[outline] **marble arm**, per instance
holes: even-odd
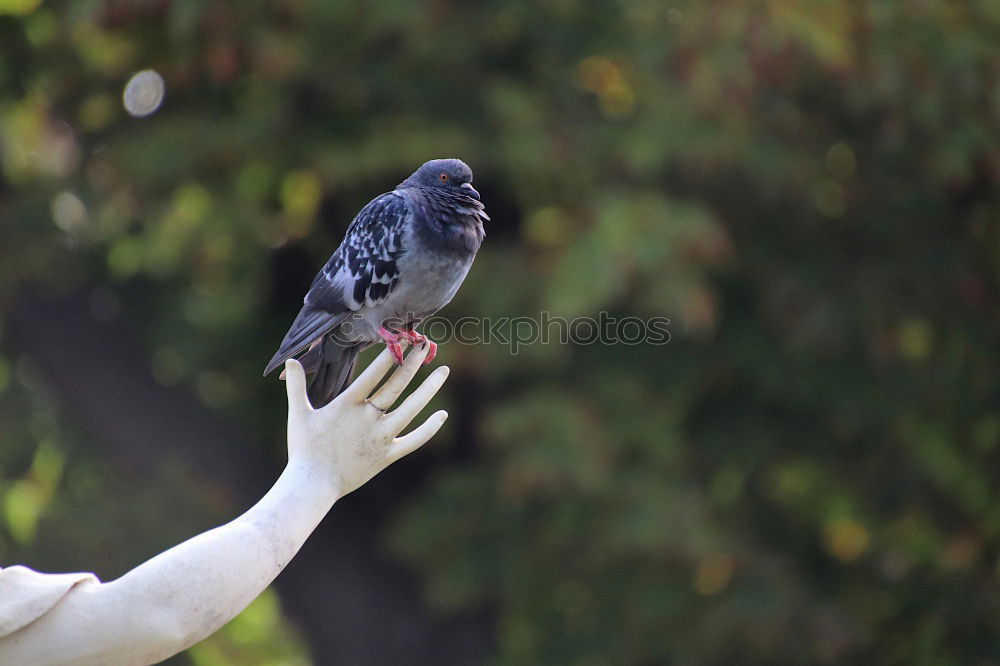
[[[375,392],[377,384],[393,366],[392,354],[384,350],[346,391],[324,408],[315,411],[307,401],[305,375],[296,360],[286,363],[288,404],[288,464],[270,491],[254,506],[234,521],[199,535],[160,554],[108,584],[95,581],[79,583],[45,615],[0,640],[0,664],[147,664],[161,661],[210,635],[243,610],[284,568],[337,499],[359,487],[391,463],[418,448],[435,434],[448,416],[443,410],[435,413],[408,435],[397,437],[438,391],[448,374],[448,367],[437,368],[395,411],[387,411],[414,377],[427,353],[427,346],[411,350],[402,366]]]

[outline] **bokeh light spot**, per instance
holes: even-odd
[[[232,403],[238,397],[238,389],[230,376],[218,371],[207,371],[200,374],[196,381],[196,390],[203,403],[214,409],[223,407]]]
[[[303,169],[290,172],[282,181],[280,195],[283,208],[286,214],[286,230],[291,237],[303,237],[310,231],[322,197],[322,188],[318,176],[310,170]]]
[[[155,70],[143,70],[132,76],[125,88],[123,96],[124,108],[132,115],[138,117],[145,117],[155,112],[162,103],[165,92],[165,84],[163,78]]]
[[[723,554],[713,554],[701,561],[696,570],[694,586],[699,593],[707,596],[719,593],[728,585],[735,571],[735,561],[731,556]]]
[[[842,562],[847,563],[853,562],[867,550],[870,538],[867,530],[860,524],[849,518],[838,518],[826,524],[823,530],[825,544],[829,553]]]
[[[571,229],[568,221],[559,208],[547,206],[536,210],[526,217],[524,228],[524,233],[527,239],[535,245],[549,247],[562,245],[568,241]]]
[[[635,96],[632,86],[621,67],[609,58],[595,55],[586,58],[580,62],[577,68],[577,77],[582,88],[597,95],[601,109],[606,115],[614,117],[623,116],[630,112],[635,102]]]
[[[115,278],[124,279],[129,278],[141,268],[143,248],[140,240],[130,236],[126,236],[115,242],[108,251],[108,266]]]
[[[26,16],[34,12],[41,3],[41,0],[0,0],[0,15],[7,14],[17,16]]]
[[[51,203],[51,213],[56,226],[67,233],[72,232],[82,225],[86,220],[87,211],[82,201],[74,193],[67,191],[62,191],[55,196]]]
[[[933,341],[933,330],[928,322],[918,319],[909,319],[900,325],[898,333],[898,348],[901,356],[910,360],[918,361],[927,358],[931,352]]]
[[[24,25],[25,31],[25,35],[32,44],[37,47],[48,45],[56,38],[59,29],[59,25],[56,17],[52,11],[43,10],[34,12]]]
[[[846,207],[846,200],[843,188],[836,181],[829,179],[824,179],[814,186],[813,191],[814,202],[818,210],[827,217],[834,218],[840,217],[845,213]]]
[[[981,544],[978,538],[972,534],[963,534],[951,539],[945,547],[941,555],[940,561],[942,566],[948,569],[960,569],[972,566],[978,560],[981,550]]]

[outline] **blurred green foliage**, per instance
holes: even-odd
[[[83,296],[97,319],[125,321],[141,339],[153,377],[234,421],[281,441],[281,394],[258,377],[314,272],[339,241],[354,211],[429,158],[455,155],[471,164],[493,220],[484,249],[447,316],[667,316],[671,321],[668,346],[529,345],[514,356],[505,345],[445,345],[440,356],[456,370],[444,401],[467,427],[450,426],[431,447],[433,470],[385,531],[386,547],[421,575],[429,602],[442,613],[491,613],[496,663],[745,663],[1000,664],[1000,310],[1000,4],[989,0],[691,2],[554,0],[474,3],[287,0],[238,2],[0,1],[0,309],[29,283]],[[102,466],[101,454],[58,408],[29,360],[6,342],[0,362],[0,562],[120,572],[226,513],[215,489],[192,487],[181,470],[164,469],[159,484],[143,486]],[[193,663],[298,663],[272,596],[189,656]],[[130,118],[120,100],[130,75],[154,68],[167,82],[163,106],[147,118]],[[165,496],[189,511],[164,516]]]

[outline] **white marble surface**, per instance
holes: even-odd
[[[412,350],[405,362],[377,392],[376,385],[394,365],[388,350],[380,354],[352,385],[325,408],[314,411],[308,403],[302,367],[294,360],[286,363],[288,404],[288,464],[272,488],[258,503],[233,521],[192,538],[152,558],[116,580],[103,583],[91,574],[42,574],[18,565],[0,570],[0,664],[90,664],[139,665],[159,662],[210,635],[243,610],[286,566],[337,499],[358,488],[390,464],[420,447],[438,431],[448,414],[438,411],[408,435],[398,436],[439,390],[449,372],[445,366],[434,370],[395,410],[386,412],[413,378],[426,354],[427,347]]]

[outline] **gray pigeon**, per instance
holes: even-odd
[[[415,326],[447,304],[454,296],[470,268],[484,237],[483,222],[489,220],[477,191],[472,187],[473,171],[460,159],[437,159],[426,162],[394,190],[372,199],[357,215],[347,230],[345,239],[316,276],[304,300],[303,306],[264,372],[265,376],[293,356],[306,352],[299,360],[307,373],[313,373],[308,386],[309,399],[316,408],[326,405],[350,383],[359,352],[378,341],[385,342],[400,364],[402,360],[401,339],[432,346],[424,363],[432,361],[437,345],[415,331]]]

